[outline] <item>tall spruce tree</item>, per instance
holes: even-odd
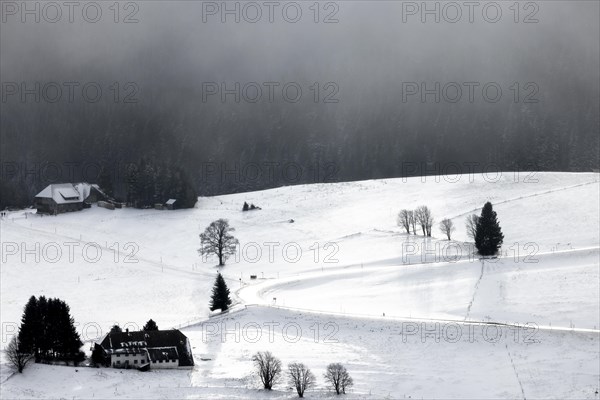
[[[42,328],[41,319],[39,312],[38,301],[35,296],[31,296],[28,302],[25,306],[22,318],[18,337],[19,347],[20,351],[30,354],[34,354],[38,346],[36,339],[43,332]]]
[[[103,365],[108,366],[108,364],[110,360],[110,358],[99,344],[95,343],[94,348],[91,355],[92,365],[98,367]]]
[[[127,170],[127,202],[133,205],[136,205],[139,197],[139,170],[138,166],[134,163],[128,165]]]
[[[119,325],[116,324],[111,327],[110,332],[112,334],[118,333],[122,333],[122,330]]]
[[[44,296],[40,296],[38,299],[38,309],[40,325],[40,330],[36,334],[36,361],[38,361],[47,354],[51,346],[51,342],[50,337],[48,333],[48,318],[49,300]]]
[[[485,256],[496,255],[503,242],[504,236],[499,225],[496,212],[494,211],[490,202],[486,202],[482,210],[481,215],[477,221],[475,236],[475,245],[480,255]]]
[[[74,320],[70,314],[70,308],[67,303],[59,299],[55,299],[57,311],[57,318],[55,322],[57,335],[57,340],[56,351],[62,359],[77,361],[82,343],[75,327]]]
[[[143,327],[143,331],[158,331],[159,329],[156,323],[156,322],[151,319],[147,321],[147,322]]]
[[[97,180],[98,180],[98,184],[101,190],[107,195],[111,197],[113,196],[113,187],[114,183],[110,172],[107,166],[107,164],[103,164],[99,173]]]
[[[213,311],[219,309],[222,311],[226,311],[228,309],[232,302],[230,298],[230,293],[228,288],[221,274],[218,273],[213,289],[212,294],[210,305],[210,310]]]

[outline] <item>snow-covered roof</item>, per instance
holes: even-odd
[[[89,197],[92,189],[93,188],[99,191],[99,186],[95,184],[83,183],[78,183],[73,185],[76,189],[81,195],[81,199],[82,201]]]
[[[168,205],[173,205],[176,201],[176,199],[170,199],[165,203]]]
[[[154,363],[161,360],[167,361],[172,360],[179,360],[179,355],[176,347],[171,346],[169,347],[155,347],[147,349],[149,357]]]
[[[128,348],[112,349],[108,349],[106,350],[107,354],[133,354],[131,355],[139,354],[143,354],[147,352],[147,349],[144,347],[135,347],[133,348]]]
[[[34,197],[41,198],[51,198],[58,204],[65,204],[83,202],[90,194],[93,187],[97,189],[97,185],[93,185],[86,183],[79,183],[75,184],[69,183],[63,183],[59,184],[53,184],[49,185]]]

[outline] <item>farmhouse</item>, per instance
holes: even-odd
[[[165,369],[170,368],[191,369],[194,365],[190,344],[188,339],[181,331],[174,329],[170,330],[121,332],[108,333],[99,345],[110,362],[110,366],[117,368],[132,368],[143,369],[154,368]]]
[[[93,202],[97,201],[99,197],[103,197],[102,193],[96,185],[85,183],[79,183],[75,184],[69,183],[63,183],[59,184],[53,184],[49,185],[34,197],[34,207],[39,213],[56,214],[74,211],[78,211],[84,208]]]

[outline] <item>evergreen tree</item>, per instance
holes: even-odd
[[[133,163],[128,165],[127,170],[127,202],[133,205],[137,204],[139,193],[139,170],[136,164]]]
[[[156,173],[155,169],[151,163],[143,159],[140,167],[141,175],[140,184],[142,196],[141,199],[142,203],[142,207],[149,207],[153,205],[155,201],[155,191]]]
[[[94,366],[98,367],[102,365],[107,365],[108,357],[103,349],[100,345],[96,343],[92,352],[91,359]]]
[[[109,170],[106,165],[103,165],[99,173],[98,178],[98,184],[101,190],[106,194],[111,197],[113,196],[113,182],[111,174]]]
[[[57,348],[56,350],[60,357],[66,360],[72,360],[76,362],[80,361],[80,349],[83,343],[82,343],[75,327],[74,320],[70,314],[70,307],[63,301],[59,299],[55,299],[55,305],[57,309],[57,315],[55,332],[57,332]]]
[[[247,202],[244,202],[242,211],[247,211],[249,210],[249,206]]]
[[[475,244],[480,255],[485,256],[496,255],[503,242],[504,237],[497,219],[497,214],[493,210],[491,202],[486,202],[482,210],[481,215],[477,221],[475,237]]]
[[[25,307],[21,321],[21,325],[18,337],[19,347],[20,351],[30,354],[34,353],[38,346],[36,339],[42,331],[41,323],[38,305],[38,301],[35,296],[32,295]]]
[[[51,347],[51,342],[48,333],[47,319],[48,307],[48,299],[44,296],[40,296],[38,300],[38,304],[39,322],[40,323],[39,330],[36,335],[36,361],[39,362],[41,358],[45,357]]]
[[[34,354],[36,361],[58,359],[66,361],[72,360],[76,362],[81,359],[80,347],[82,343],[74,325],[74,321],[70,314],[70,308],[65,302],[59,299],[47,299],[42,295],[38,300],[33,295],[26,305],[22,319],[22,324],[19,334],[20,350],[28,354]]]
[[[183,168],[162,163],[159,164],[143,157],[138,164],[131,164],[127,170],[127,198],[129,203],[138,208],[152,207],[156,203],[163,203],[169,199],[172,198],[177,200],[177,208],[190,208],[194,207],[197,201],[197,194],[194,188],[192,180],[188,176]]]
[[[159,166],[154,169],[153,185],[154,183],[153,190],[153,203],[164,203],[165,199],[164,198],[165,194],[164,187],[165,177],[165,172],[163,166]]]
[[[198,196],[192,181],[183,168],[177,167],[176,171],[173,175],[176,177],[177,189],[168,195],[169,198],[173,198],[177,199],[178,203],[178,208],[193,208],[197,201]]]
[[[170,195],[172,191],[171,188],[173,179],[172,172],[170,168],[163,164],[159,169],[159,173],[157,179],[157,197],[159,202],[163,203],[173,196]]]
[[[159,329],[156,323],[156,322],[151,319],[147,321],[143,328],[143,331],[158,331]]]
[[[60,338],[58,330],[58,319],[59,319],[57,303],[54,298],[48,298],[46,310],[43,314],[43,320],[45,331],[46,344],[42,350],[42,358],[47,359],[52,359],[56,357],[56,352],[60,346],[59,345]]]
[[[116,323],[112,328],[111,326],[110,332],[111,334],[118,333],[122,333],[122,329],[121,329],[118,324],[117,326]]]
[[[210,305],[210,310],[213,311],[219,309],[222,311],[226,311],[228,309],[232,302],[230,298],[230,293],[228,288],[221,274],[218,273],[213,289],[212,294]]]

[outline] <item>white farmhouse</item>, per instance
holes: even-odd
[[[188,369],[193,367],[194,363],[189,340],[181,331],[174,329],[170,330],[113,332],[106,335],[99,346],[103,351],[108,363],[115,368],[128,368],[147,369],[151,368],[168,369],[177,368]]]

